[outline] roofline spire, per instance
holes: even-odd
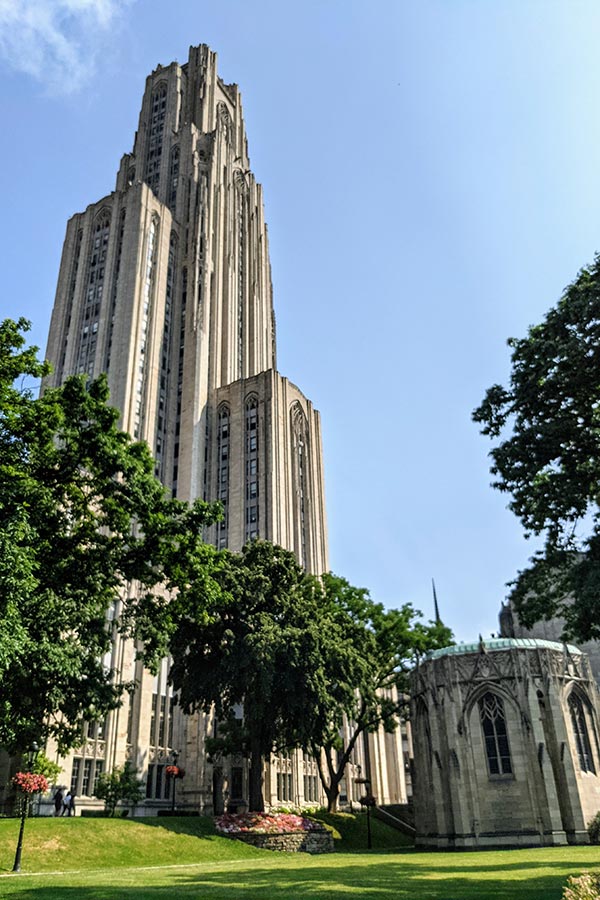
[[[435,583],[434,579],[432,577],[432,585],[434,605],[434,615],[436,624],[442,624],[439,612],[438,602],[437,597]]]

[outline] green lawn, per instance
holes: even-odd
[[[27,900],[192,900],[351,900],[355,897],[370,900],[527,900],[559,900],[567,876],[592,868],[600,869],[600,847],[586,847],[462,853],[421,853],[408,849],[365,852],[342,852],[321,856],[274,854],[214,836],[207,821],[195,819],[116,821],[97,819],[30,820],[26,828],[22,875],[0,874],[0,898]],[[0,873],[11,869],[18,822],[0,819]]]

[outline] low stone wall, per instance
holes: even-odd
[[[318,831],[268,834],[243,832],[226,834],[219,832],[221,836],[242,841],[260,849],[282,852],[306,852],[312,854],[334,852],[334,845],[333,838],[330,832],[324,829]]]

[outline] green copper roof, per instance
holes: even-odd
[[[565,644],[544,639],[524,638],[491,638],[481,642],[465,643],[450,646],[429,652],[425,657],[426,660],[439,658],[445,656],[460,655],[480,652],[482,643],[486,652],[491,652],[510,649],[522,649],[526,650],[541,649],[560,651],[564,650]],[[568,644],[567,649],[570,654],[580,655],[582,651],[574,645]]]

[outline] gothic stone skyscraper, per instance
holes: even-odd
[[[225,84],[217,74],[216,55],[205,45],[191,48],[187,64],[158,67],[147,79],[133,150],[122,158],[114,190],[68,222],[47,352],[54,369],[46,384],[58,385],[71,373],[108,374],[112,404],[122,412],[121,427],[135,438],[145,440],[155,455],[157,476],[179,499],[221,499],[226,515],[206,536],[219,547],[239,550],[247,540],[260,537],[293,550],[304,568],[318,574],[328,569],[320,420],[310,401],[276,369],[275,319],[262,191],[251,171],[238,86]],[[130,645],[118,641],[110,665],[124,677],[137,681],[137,691],[102,727],[90,726],[88,740],[72,761],[72,785],[78,794],[92,795],[95,776],[128,758],[147,776],[147,807],[165,800],[168,789],[163,773],[173,747],[180,751],[187,774],[181,789],[189,802],[205,808],[223,783],[232,800],[244,793],[244,764],[235,760],[226,774],[211,769],[203,749],[204,736],[213,725],[206,716],[182,717],[172,707],[166,660],[157,678],[142,670]],[[317,800],[315,764],[300,758],[278,761],[266,789],[266,800]]]

